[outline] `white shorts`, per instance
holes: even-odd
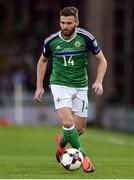
[[[51,85],[51,90],[53,95],[55,107],[56,110],[60,108],[67,107],[69,107],[72,111],[75,114],[81,117],[87,117],[88,113],[88,100],[87,93],[88,89],[87,87],[83,88],[73,88],[65,86],[57,85]]]

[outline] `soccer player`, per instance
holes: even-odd
[[[78,9],[75,7],[66,7],[60,11],[60,26],[61,30],[51,35],[45,39],[44,44],[43,51],[39,59],[37,66],[37,87],[34,98],[39,103],[44,92],[43,85],[43,81],[45,74],[48,61],[52,60],[53,64],[52,73],[50,79],[50,85],[54,100],[55,108],[58,115],[61,121],[62,127],[62,134],[59,134],[57,138],[57,144],[58,146],[56,156],[59,163],[62,154],[65,150],[67,143],[70,143],[72,147],[79,149],[82,153],[84,157],[82,167],[85,172],[94,172],[94,167],[82,147],[79,136],[85,131],[87,118],[88,106],[88,97],[87,99],[88,83],[87,69],[88,59],[88,53],[90,52],[94,54],[98,62],[97,75],[95,81],[92,87],[95,92],[99,96],[103,94],[103,88],[102,84],[105,73],[106,72],[107,64],[106,60],[96,40],[93,35],[89,32],[83,29],[78,27],[79,23],[78,14]]]

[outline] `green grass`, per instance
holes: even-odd
[[[18,179],[26,178],[29,179],[90,179],[101,178],[106,179],[110,178],[112,179],[116,178],[117,179],[121,178],[123,179],[134,178],[134,135],[129,135],[121,133],[113,132],[106,131],[92,128],[88,128],[85,134],[80,137],[84,148],[91,159],[97,171],[91,174],[83,172],[82,168],[76,171],[71,172],[66,170],[59,164],[57,162],[55,158],[56,144],[56,137],[59,131],[60,131],[60,127],[52,126],[33,126],[31,127],[0,127],[0,178],[9,179],[9,178]]]

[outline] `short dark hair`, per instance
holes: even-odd
[[[78,9],[76,7],[72,6],[73,7],[67,7],[63,8],[60,12],[60,16],[74,16],[77,20],[78,18]]]

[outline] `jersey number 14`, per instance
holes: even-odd
[[[67,56],[63,56],[64,60],[64,66],[72,65],[73,67],[74,63],[74,59],[73,61],[72,56],[68,57]]]

